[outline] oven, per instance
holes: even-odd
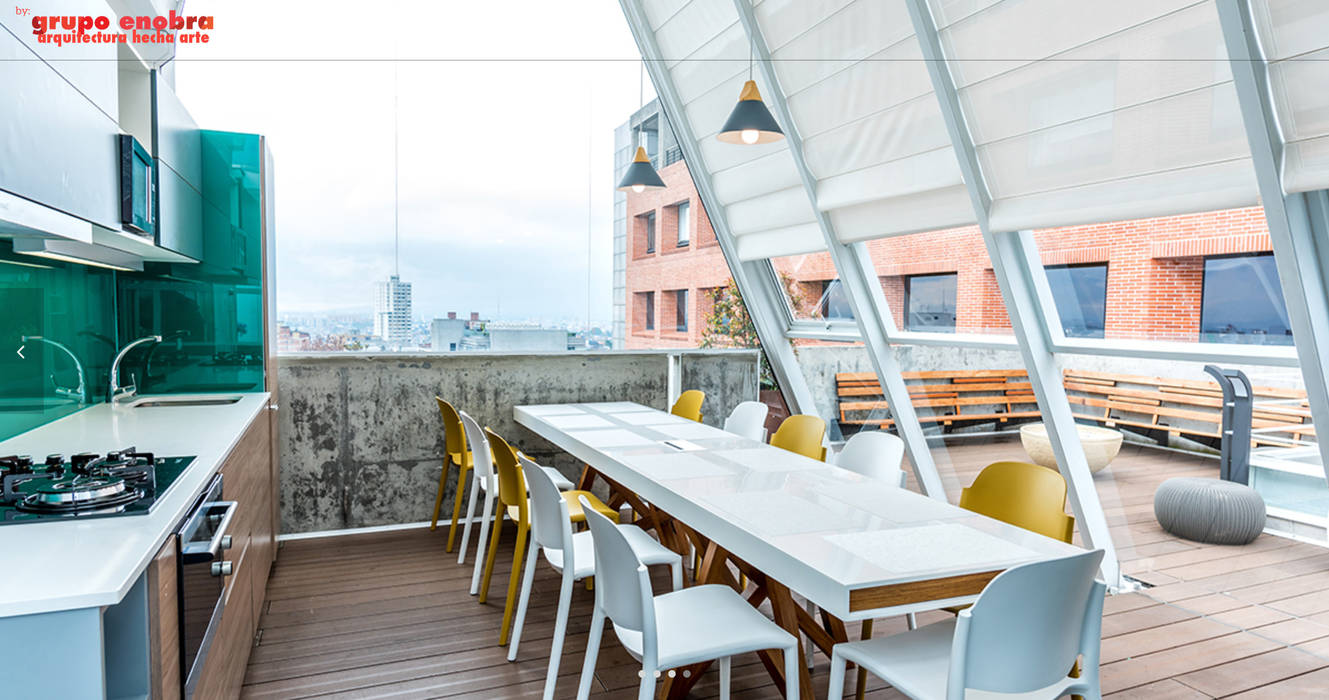
[[[237,509],[237,502],[223,500],[222,475],[217,474],[177,530],[178,564],[178,590],[182,671],[184,698],[192,696],[224,610],[226,577],[231,575],[233,563],[225,558],[231,543],[227,530]]]

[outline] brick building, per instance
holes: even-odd
[[[1188,341],[1291,343],[1262,209],[1251,208],[1043,230],[1034,232],[1066,334],[1071,336]],[[656,147],[652,154],[666,189],[618,195],[616,209],[617,229],[623,254],[616,260],[616,302],[623,330],[616,346],[630,348],[694,347],[700,342],[713,290],[724,286],[731,276],[685,163],[670,151],[677,148],[665,130],[641,141]],[[866,244],[898,327],[924,331],[1009,334],[1011,330],[983,241],[976,226],[873,240]],[[797,318],[852,319],[827,253],[781,257],[772,261],[790,284]],[[632,137],[645,128],[660,129],[658,116],[651,122],[653,102],[620,129],[620,150],[636,144]]]

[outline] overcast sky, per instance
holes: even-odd
[[[613,131],[639,104],[639,54],[617,1],[552,2],[548,0],[352,2],[329,0],[189,0],[185,13],[216,16],[211,44],[180,46],[177,91],[202,128],[266,134],[275,158],[279,312],[370,309],[373,284],[393,271],[393,168],[394,64],[399,142],[400,275],[413,284],[415,315],[427,318],[452,310],[513,319],[582,321],[587,315],[589,279],[593,321],[610,321]]]

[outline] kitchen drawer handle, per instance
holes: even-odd
[[[203,560],[218,558],[222,550],[226,548],[223,544],[228,540],[227,531],[239,504],[235,501],[213,501],[205,503],[182,531],[182,536],[188,540],[202,523],[203,519],[214,520],[213,534],[209,542],[190,542],[182,548],[182,553],[188,556],[206,555]]]

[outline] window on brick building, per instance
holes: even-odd
[[[956,329],[957,305],[957,273],[945,273],[943,274],[913,275],[905,278],[904,288],[907,330],[916,331],[954,333]]]
[[[1075,265],[1053,265],[1044,267],[1065,337],[1103,338],[1105,329],[1107,285],[1107,263]]]
[[[1285,303],[1273,255],[1266,253],[1250,255],[1216,256],[1204,259],[1200,341],[1211,342],[1292,345],[1293,341]]]
[[[688,294],[688,290],[676,290],[676,302],[675,306],[676,312],[676,324],[675,329],[680,332],[687,332],[688,328],[688,316],[687,312]]]
[[[689,215],[690,209],[690,203],[685,201],[676,206],[677,236],[677,245],[681,247],[689,245],[690,241]]]
[[[656,245],[655,242],[655,230],[656,218],[654,212],[644,215],[643,222],[645,230],[646,252],[651,253],[655,252]]]
[[[642,295],[642,303],[644,304],[645,320],[644,326],[645,330],[655,330],[655,296],[654,292],[647,292]]]
[[[818,307],[821,318],[828,320],[854,320],[853,312],[846,292],[839,279],[821,280],[820,296]]]

